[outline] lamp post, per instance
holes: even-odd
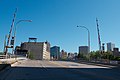
[[[14,37],[13,35],[14,40],[13,42],[13,46],[12,55],[14,51],[15,40],[16,36],[16,32],[17,26],[20,22],[32,22],[32,20],[19,20],[16,24],[14,31]]]
[[[84,26],[76,26],[78,27],[85,28],[88,32],[88,41],[89,53],[90,51],[90,32],[88,28]]]

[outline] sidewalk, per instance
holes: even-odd
[[[80,60],[76,60],[78,61],[71,61],[73,62],[85,64],[92,65],[100,66],[107,67],[120,67],[120,64],[112,64],[106,63],[94,62],[86,61]]]

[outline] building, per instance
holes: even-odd
[[[89,47],[87,46],[80,46],[79,48],[79,52],[80,54],[84,54],[85,55],[89,53]]]
[[[17,55],[22,56],[26,56],[28,52],[27,50],[21,50],[21,46],[17,46],[16,45],[14,54]]]
[[[115,44],[114,44],[110,42],[108,43],[107,44],[107,51],[113,51],[113,48],[115,48]]]
[[[47,42],[25,42],[21,44],[21,50],[27,50],[29,54],[32,54],[33,58],[39,60],[50,60],[50,44]]]
[[[113,56],[118,57],[120,56],[119,48],[113,48]]]
[[[74,54],[76,58],[78,55],[78,53],[76,52]]]
[[[68,59],[71,60],[75,59],[75,54],[73,53],[68,53]]]
[[[66,52],[63,50],[61,50],[61,59],[67,59],[67,52]]]
[[[78,53],[76,52],[74,53],[75,57],[75,61],[78,57]]]
[[[56,60],[60,59],[60,47],[56,46],[54,46],[50,48],[50,55],[51,59],[55,59]]]

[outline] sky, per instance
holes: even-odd
[[[0,51],[3,51],[3,47],[5,35],[9,34],[11,24],[12,24],[13,15],[15,11],[15,8],[19,8],[16,14],[15,24],[20,20],[32,20],[32,22],[22,22],[17,25],[16,41],[15,45],[20,45],[22,41],[23,42],[27,42],[29,37],[33,37],[38,39],[37,40],[38,42],[42,42],[46,41],[50,42],[51,46],[60,46],[61,49],[63,49],[68,52],[78,52],[78,46],[84,46],[88,45],[87,41],[88,39],[87,30],[83,29],[85,28],[76,27],[77,25],[82,26],[84,26],[88,28],[90,32],[90,37],[91,51],[95,51],[99,49],[98,42],[97,32],[96,23],[96,18],[98,18],[99,22],[100,34],[101,38],[101,42],[106,44],[106,43],[110,42],[114,43],[116,47],[120,48],[120,36],[119,38],[120,30],[120,0],[0,0]]]

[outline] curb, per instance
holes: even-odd
[[[77,61],[76,63],[80,63],[85,64],[98,66],[107,67],[116,67],[120,65],[110,64],[100,63],[88,62],[81,61]]]

